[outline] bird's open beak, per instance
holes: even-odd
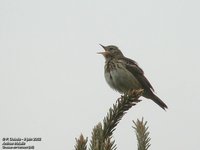
[[[101,44],[98,44],[103,48],[106,52],[106,47]]]
[[[97,54],[101,54],[105,57],[109,56],[110,54],[110,52],[106,50],[106,47],[100,44],[99,45],[106,51],[102,52],[97,52]]]
[[[97,54],[101,54],[105,57],[109,56],[110,54],[110,52],[106,51],[102,52],[97,52]]]

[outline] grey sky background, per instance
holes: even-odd
[[[32,1],[22,0],[0,0],[0,7],[0,131],[0,140],[4,137],[42,137],[42,142],[31,143],[37,150],[74,150],[75,138],[82,133],[90,138],[92,129],[98,122],[102,121],[108,110],[120,95],[114,91],[106,84],[103,73],[104,58],[95,53],[103,50],[98,44],[108,45],[112,44],[116,45],[123,51],[124,55],[137,61],[156,91],[157,95],[168,105],[169,109],[165,112],[150,100],[145,99],[135,107],[128,112],[117,127],[114,136],[118,149],[134,150],[137,146],[135,134],[132,128],[132,120],[143,117],[148,122],[151,139],[151,150],[188,149],[197,150],[200,146],[200,116],[200,98],[199,94],[200,88],[200,58],[200,47],[199,43],[200,39],[200,0],[170,0],[166,1],[156,0],[125,1],[87,0],[83,1],[69,0],[60,0],[56,1],[46,0],[36,0]]]

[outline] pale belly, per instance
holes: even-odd
[[[142,86],[141,85],[135,77],[128,71],[124,68],[118,68],[117,70],[113,70],[108,73],[109,72],[105,72],[105,78],[110,87],[116,90],[121,93],[127,92],[129,90],[136,89],[140,89]]]

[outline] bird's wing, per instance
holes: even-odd
[[[143,71],[138,65],[135,61],[125,57],[122,58],[123,62],[127,62],[125,64],[126,69],[131,72],[134,76],[140,83],[143,87],[143,88],[147,90],[149,89],[153,91],[154,91],[153,87],[152,86],[145,76],[144,77],[144,73]]]

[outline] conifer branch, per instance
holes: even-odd
[[[117,100],[116,104],[113,105],[113,108],[110,108],[109,111],[103,121],[103,135],[105,139],[109,137],[111,137],[112,134],[115,129],[115,128],[126,112],[133,106],[137,104],[137,103],[141,101],[138,98],[142,95],[143,91],[142,89],[138,90],[134,90],[130,91],[123,95]]]
[[[115,140],[112,140],[112,135],[117,125],[122,118],[130,108],[140,102],[139,97],[142,95],[143,91],[142,89],[139,90],[132,90],[126,93],[119,98],[118,99],[111,109],[110,107],[108,114],[107,112],[107,116],[103,119],[103,126],[102,123],[100,123],[95,126],[92,133],[92,138],[90,142],[90,146],[89,150],[116,150]],[[85,140],[82,134],[78,140],[76,138],[76,144],[75,149],[78,150],[86,150],[87,148],[86,144],[87,142],[87,137]]]
[[[90,150],[102,150],[104,142],[103,137],[103,133],[102,124],[100,123],[94,127],[92,133],[92,138],[90,142]]]
[[[109,136],[107,139],[104,139],[103,136],[103,132],[102,125],[100,122],[98,125],[94,127],[92,134],[92,138],[90,142],[90,150],[116,150],[116,145],[115,147],[114,140],[113,142]]]
[[[81,134],[79,138],[77,139],[76,137],[76,141],[75,150],[87,150],[87,144],[86,146],[88,139],[89,138],[83,138],[85,137]]]
[[[148,127],[145,125],[147,125],[147,121],[144,122],[143,117],[141,121],[137,119],[136,123],[135,121],[133,121],[134,125],[133,127],[135,130],[138,143],[137,146],[138,144],[138,150],[148,150],[148,148],[149,148],[151,144],[150,143],[151,138],[149,136],[150,132],[149,134]]]

